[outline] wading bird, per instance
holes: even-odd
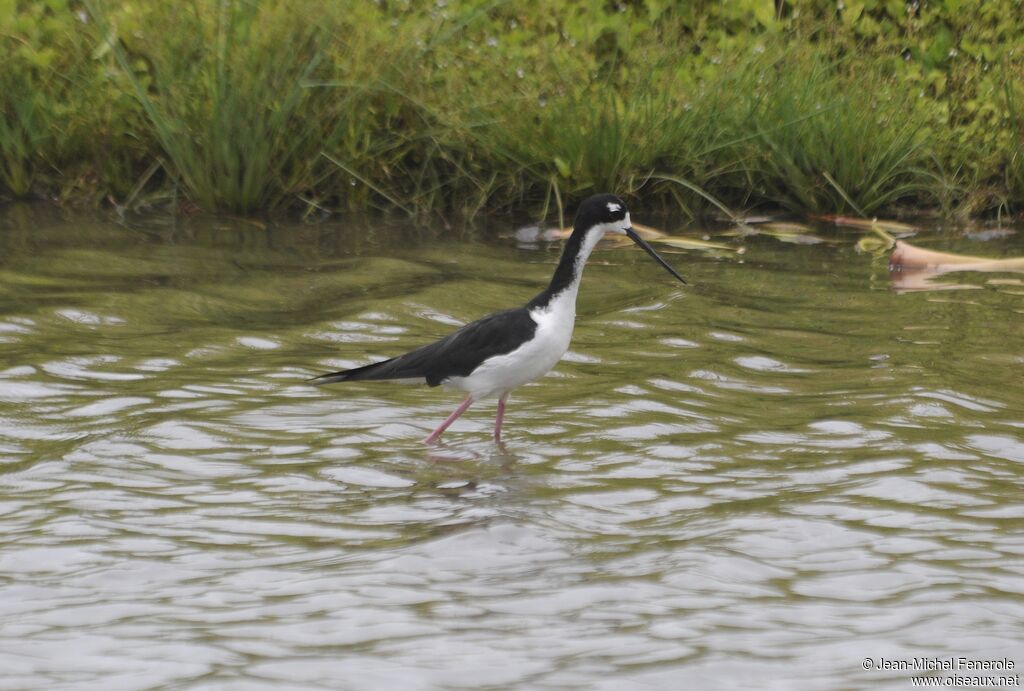
[[[574,327],[576,300],[584,266],[594,247],[606,233],[625,234],[682,283],[686,281],[633,230],[626,204],[616,195],[601,194],[587,198],[578,208],[573,229],[548,287],[523,306],[495,313],[466,325],[441,340],[396,357],[353,369],[323,375],[310,380],[315,385],[364,380],[410,380],[459,389],[468,393],[463,403],[424,440],[427,445],[435,442],[452,423],[476,401],[497,397],[498,403],[494,433],[495,442],[500,442],[506,402],[513,389],[539,378],[551,370],[567,351]]]

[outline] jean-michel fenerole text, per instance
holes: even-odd
[[[950,671],[980,671],[984,670],[995,671],[1009,671],[1015,669],[1015,662],[1009,658],[991,659],[977,659],[964,657],[946,658],[916,657],[908,659],[894,659],[878,658],[875,665],[875,670]]]

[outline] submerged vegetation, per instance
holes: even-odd
[[[135,207],[173,203],[236,213],[294,209],[309,214],[372,207],[467,213],[525,205],[555,211],[594,191],[613,190],[694,214],[715,207],[727,213],[769,204],[800,212],[870,214],[897,206],[928,207],[970,215],[1024,209],[1024,12],[1019,0],[951,0],[923,3],[894,0],[740,0],[731,3],[581,0],[567,2],[479,0],[348,2],[301,0],[195,0],[185,3],[100,0],[0,0],[0,197],[46,196],[69,202]]]

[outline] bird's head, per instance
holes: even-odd
[[[685,284],[685,279],[679,274],[645,241],[633,230],[628,209],[624,201],[614,194],[599,194],[590,197],[583,201],[578,208],[574,224],[574,232],[584,233],[588,235],[597,234],[598,239],[606,233],[614,233],[628,236],[633,242],[639,246],[676,278]]]
[[[574,224],[574,229],[594,230],[603,234],[607,232],[619,234],[626,234],[631,228],[630,214],[624,201],[616,195],[608,194],[598,194],[585,199],[578,208]]]

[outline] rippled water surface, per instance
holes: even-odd
[[[503,449],[490,442],[494,403],[475,406],[431,449],[419,441],[461,400],[456,392],[375,381],[309,388],[306,377],[403,352],[482,314],[526,300],[544,285],[557,258],[557,246],[524,247],[490,229],[446,232],[364,220],[316,226],[164,218],[128,224],[21,207],[0,212],[0,688],[349,688],[353,689],[910,688],[910,671],[863,670],[863,660],[955,657],[1024,659],[1024,274],[951,274],[929,282],[889,276],[885,257],[857,252],[855,231],[820,229],[818,244],[789,244],[770,237],[711,236],[744,252],[666,254],[692,284],[681,287],[636,249],[599,249],[586,271],[572,351],[551,376],[517,391],[510,402]],[[924,247],[992,256],[1024,255],[1023,236],[934,229],[913,239]]]

